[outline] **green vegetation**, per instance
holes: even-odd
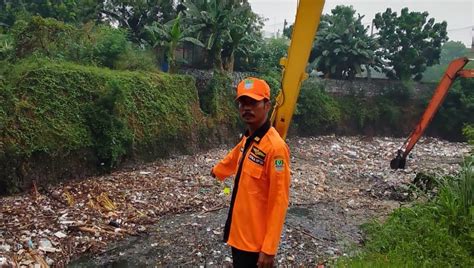
[[[434,18],[428,19],[428,12],[409,12],[408,8],[402,8],[399,16],[389,8],[383,13],[377,13],[373,22],[378,31],[377,36],[377,41],[381,49],[378,53],[380,58],[389,63],[382,68],[384,72],[390,79],[411,80],[419,81],[427,67],[438,63],[441,51],[441,45],[448,40],[447,33],[447,22],[435,23]]]
[[[338,260],[336,267],[474,267],[474,158],[470,157],[465,160],[461,173],[455,177],[449,177],[441,179],[438,194],[435,198],[425,203],[416,204],[410,207],[396,209],[383,224],[377,221],[366,225],[367,240],[359,253],[352,258],[342,258]]]
[[[448,41],[442,45],[441,50],[441,56],[440,54],[439,64],[434,65],[427,68],[425,72],[423,73],[423,77],[422,81],[429,82],[439,82],[443,76],[444,73],[448,67],[449,63],[453,60],[460,57],[468,57],[469,51],[463,43],[459,42],[452,41]],[[466,66],[466,68],[471,68],[473,67]]]
[[[211,0],[186,0],[183,2],[186,9],[185,14],[189,21],[189,25],[200,25],[202,26],[197,36],[205,46],[207,51],[207,61],[216,69],[220,71],[225,70],[232,71],[234,67],[234,54],[238,49],[242,47],[242,42],[246,39],[252,39],[256,35],[255,32],[259,32],[262,27],[261,18],[252,11],[250,5],[247,1]]]
[[[464,136],[465,135],[467,139],[469,144],[474,145],[474,125],[472,124],[468,124],[464,127],[463,132]]]
[[[254,72],[270,84],[273,99],[280,88],[280,58],[286,55],[290,40],[283,38],[264,39],[262,33],[263,19],[253,12],[247,0],[186,0],[177,2],[160,0],[138,1],[113,0],[105,1],[20,1],[6,0],[0,2],[0,132],[0,194],[16,192],[25,188],[32,179],[41,177],[43,184],[70,175],[76,170],[84,167],[107,172],[127,161],[156,159],[177,151],[188,152],[198,146],[207,147],[217,137],[221,142],[239,123],[233,100],[233,91],[228,73],[234,70]],[[369,35],[352,7],[337,6],[330,15],[323,16],[313,51],[314,66],[326,76],[338,79],[354,79],[364,66],[382,67],[390,79],[401,79],[403,85],[383,89],[379,96],[368,98],[361,92],[337,98],[326,93],[324,81],[308,80],[303,84],[294,120],[301,134],[314,135],[332,132],[346,134],[374,134],[406,135],[412,128],[405,123],[416,121],[427,104],[413,100],[412,81],[426,75],[426,81],[437,81],[451,59],[466,52],[462,44],[447,41],[446,23],[436,23],[425,13],[402,11],[400,16],[390,10],[377,14],[373,24],[379,29],[375,38]],[[447,266],[473,267],[474,244],[473,157],[467,159],[459,176],[441,179],[436,184],[438,194],[427,202],[396,210],[384,223],[376,222],[366,225],[367,239],[365,246],[354,258],[340,259],[336,265],[354,267],[424,267]],[[465,79],[456,82],[430,127],[433,133],[447,137],[460,136],[462,130],[470,143],[474,145],[474,80]],[[158,71],[161,63],[170,63],[172,71],[178,71],[185,64],[191,67],[215,69],[206,88],[198,95],[194,80],[189,76],[164,74]],[[185,56],[196,51],[199,62],[187,63]],[[290,37],[291,26],[283,31]],[[440,65],[424,70],[440,60]],[[55,170],[55,163],[66,168]],[[178,51],[183,52],[182,59],[177,59]]]
[[[325,92],[324,80],[317,80],[309,79],[303,83],[295,117],[295,122],[298,126],[299,133],[305,135],[327,134],[332,132],[342,134],[357,134],[364,133],[370,135],[397,135],[406,136],[414,125],[407,126],[406,121],[414,121],[422,112],[424,108],[422,100],[411,100],[411,88],[410,84],[401,84],[397,87],[388,87],[383,90],[380,95],[368,98],[362,93],[354,93],[344,96],[332,96]]]
[[[466,140],[462,135],[462,129],[467,124],[474,125],[474,79],[470,78],[466,78],[464,79],[458,79],[453,85],[430,126],[430,130],[435,130],[439,135],[444,136],[451,135],[452,138],[458,140]]]
[[[324,92],[324,88],[323,85],[317,82],[311,82],[309,81],[302,86],[300,97],[300,101],[298,102],[297,111],[295,114],[295,122],[297,122],[299,132],[302,134],[311,135],[315,133],[326,133],[335,130],[338,124],[341,120],[342,112],[340,107],[335,99]]]
[[[6,81],[0,95],[0,151],[4,153],[4,157],[29,157],[40,152],[53,156],[67,155],[72,152],[83,149],[89,149],[95,151],[99,161],[97,165],[109,169],[116,166],[123,157],[135,154],[153,157],[163,156],[175,149],[186,150],[186,145],[192,142],[189,138],[194,125],[202,116],[199,112],[197,94],[193,80],[186,76],[172,76],[164,74],[142,72],[116,71],[42,59],[27,59],[15,65],[3,73]]]
[[[180,12],[176,18],[162,25],[155,22],[152,26],[146,26],[146,29],[151,37],[151,43],[152,47],[164,47],[166,50],[166,56],[170,65],[171,72],[174,72],[176,68],[176,62],[175,55],[177,47],[185,42],[190,42],[204,48],[204,45],[197,39],[192,37],[196,30],[203,26],[199,25],[196,25],[192,27],[188,27],[185,29],[181,21],[181,14]]]
[[[81,150],[93,151],[94,161],[104,169],[116,167],[126,160],[164,155],[168,144],[185,145],[177,139],[197,139],[192,129],[199,133],[199,138],[210,136],[220,123],[234,128],[238,124],[232,97],[231,79],[227,75],[234,70],[250,72],[268,81],[272,89],[272,99],[279,92],[281,72],[280,58],[286,55],[290,40],[286,38],[263,38],[262,28],[264,20],[253,12],[248,1],[186,0],[176,3],[161,0],[139,1],[112,0],[108,1],[19,1],[5,0],[0,5],[0,68],[0,152],[5,162],[0,171],[12,175],[19,185],[21,178],[29,179],[20,170],[24,163],[40,154],[49,157],[70,156]],[[381,96],[370,98],[356,94],[343,97],[332,97],[325,92],[324,83],[304,83],[294,120],[302,134],[311,135],[332,132],[347,134],[377,134],[406,135],[411,127],[403,124],[420,115],[425,106],[411,100],[411,82],[408,78],[400,88],[385,89]],[[356,11],[352,7],[337,6],[330,15],[323,16],[315,44],[315,63],[308,66],[308,72],[315,66],[327,76],[339,79],[353,79],[364,65],[378,66],[382,55],[374,55],[372,51],[390,51],[392,43],[383,44],[367,34]],[[436,24],[424,13],[409,13],[405,8],[399,18],[388,11],[382,14],[376,23],[385,24],[395,29],[417,28],[411,23],[423,24],[422,38],[433,34],[433,30],[439,30],[439,35],[419,43],[420,32],[414,30],[408,38],[379,31],[380,37],[385,33],[390,40],[403,40],[403,47],[418,49],[405,51],[389,63],[399,66],[413,65],[419,71],[439,59],[438,47],[445,41],[444,23]],[[472,82],[460,81],[454,87],[433,123],[432,133],[447,137],[460,134],[463,127],[468,134],[471,129],[465,125],[472,124]],[[167,62],[177,74],[183,66],[198,68],[214,68],[213,76],[206,89],[197,94],[191,78],[184,76],[170,76],[159,72],[160,67],[166,67]],[[441,52],[441,63],[455,55],[459,44],[446,43]],[[413,53],[425,56],[429,62],[411,62]],[[412,21],[405,20],[407,15],[416,15]],[[290,37],[291,25],[283,32]]]
[[[127,34],[124,30],[119,29],[115,29],[109,26],[101,25],[86,24],[79,28],[53,19],[46,19],[39,17],[32,17],[28,22],[22,21],[18,21],[13,28],[10,37],[12,41],[11,49],[5,51],[4,57],[0,52],[0,59],[7,60],[13,62],[32,56],[48,57],[49,59],[71,61],[85,65],[93,65],[115,69],[140,70],[156,70],[154,65],[153,58],[149,56],[149,51],[136,49],[134,44],[128,41]]]
[[[325,73],[327,77],[335,79],[353,79],[355,75],[362,73],[362,65],[376,65],[376,60],[375,53],[377,46],[375,39],[369,37],[367,33],[368,29],[363,26],[361,22],[364,16],[356,15],[356,11],[350,6],[342,6],[340,5],[331,10],[331,14],[322,16],[320,24],[312,52],[312,57],[316,58],[315,67],[319,70]]]

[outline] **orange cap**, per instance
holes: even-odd
[[[264,80],[252,77],[248,77],[243,80],[238,84],[237,89],[237,94],[236,99],[240,98],[242,96],[247,96],[252,98],[258,101],[260,101],[264,99],[270,99],[270,88],[268,84]]]

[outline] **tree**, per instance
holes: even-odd
[[[350,6],[344,6],[340,5],[331,10],[331,15],[323,15],[320,24],[313,47],[310,60],[316,58],[316,68],[328,76],[337,79],[350,79],[354,78],[356,74],[362,72],[361,65],[370,65],[377,66],[378,62],[374,52],[377,48],[375,40],[367,35],[367,29],[362,24],[363,16],[359,15],[355,16],[355,10]]]
[[[103,20],[117,24],[122,28],[126,29],[130,33],[132,41],[138,44],[146,43],[147,34],[144,26],[149,26],[155,23],[161,23],[169,21],[177,16],[174,7],[174,0],[109,0],[108,0],[103,2],[101,11],[104,15]]]
[[[431,66],[439,62],[440,53],[442,44],[448,40],[446,29],[447,23],[444,21],[436,24],[434,18],[428,19],[428,12],[409,12],[408,8],[402,8],[400,16],[389,8],[383,13],[377,13],[373,21],[375,26],[378,31],[377,36],[377,40],[380,47],[378,53],[382,58],[386,64],[383,68],[384,73],[390,78],[404,80],[413,79],[417,81],[421,79],[424,72],[427,66]]]
[[[79,1],[73,0],[45,0],[29,1],[7,0],[0,1],[0,25],[10,27],[14,25],[15,21],[19,18],[27,18],[33,16],[40,16],[46,18],[53,18],[60,21],[77,24],[100,19],[101,2],[94,0],[83,0]]]
[[[202,24],[204,25],[197,37],[204,43],[206,48],[208,51],[208,60],[215,68],[222,71],[223,67],[221,53],[223,47],[224,41],[229,35],[230,14],[231,10],[232,0],[187,0],[183,3],[187,7],[186,14],[190,25],[195,24]]]
[[[232,70],[234,62],[234,53],[246,35],[261,28],[260,20],[257,15],[252,12],[247,0],[185,0],[183,4],[186,8],[185,12],[189,25],[198,24],[202,24],[205,26],[199,31],[198,37],[206,46],[208,54],[208,60],[216,69],[224,71],[223,58],[226,64],[226,69]]]
[[[287,23],[285,19],[284,24],[283,35],[288,38],[291,39],[292,31],[293,31],[293,27],[294,25],[293,24],[287,27],[286,28]]]
[[[235,62],[234,69],[241,71],[257,71],[257,65],[262,49],[265,45],[265,41],[261,31],[257,32],[249,33],[243,37],[239,45],[235,51]]]
[[[224,41],[222,53],[223,65],[224,69],[230,72],[234,70],[235,54],[236,50],[241,49],[242,52],[246,50],[240,45],[246,40],[255,38],[257,33],[259,33],[263,27],[263,18],[252,12],[250,5],[246,2],[238,3],[237,1],[234,5],[229,25],[229,37]]]
[[[174,72],[176,67],[175,52],[176,48],[181,44],[185,42],[190,42],[194,44],[203,47],[205,46],[196,38],[192,37],[199,28],[203,27],[203,25],[195,25],[188,27],[183,27],[181,23],[181,13],[179,13],[177,17],[164,24],[160,24],[155,22],[152,26],[145,26],[151,36],[152,43],[152,47],[160,47],[165,48],[168,61],[170,66],[170,70]]]
[[[453,60],[460,57],[468,55],[469,51],[463,43],[458,41],[449,41],[444,43],[441,48],[441,52],[439,62],[441,63],[428,67],[423,74],[422,80],[428,82],[437,82],[441,79],[449,64]]]
[[[442,45],[439,63],[442,64],[448,64],[453,60],[460,57],[467,56],[469,52],[469,50],[462,42],[458,41],[448,41]]]
[[[263,44],[258,52],[260,55],[257,56],[257,71],[262,73],[279,72],[281,71],[280,60],[281,58],[286,56],[288,51],[289,43],[287,39],[283,38],[273,38]]]

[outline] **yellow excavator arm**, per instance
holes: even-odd
[[[280,60],[280,64],[283,68],[281,85],[282,87],[279,94],[276,99],[273,112],[271,118],[271,122],[284,140],[287,134],[296,105],[300,90],[301,83],[309,76],[305,71],[308,61],[314,39],[320,20],[324,4],[324,0],[299,0],[296,17],[291,38],[291,43],[289,47],[287,57]]]

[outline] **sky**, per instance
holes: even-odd
[[[369,26],[376,13],[383,12],[389,7],[398,14],[403,7],[408,7],[410,11],[416,11],[420,12],[427,11],[430,17],[435,18],[435,22],[447,21],[448,36],[450,40],[463,42],[469,48],[471,47],[474,31],[474,0],[386,0],[326,0],[323,13],[328,14],[336,5],[352,5],[358,14],[365,15],[362,24]],[[282,31],[285,18],[290,24],[294,22],[298,0],[249,0],[253,11],[267,19],[265,23],[264,31],[266,36],[271,36],[278,32],[278,30]]]

